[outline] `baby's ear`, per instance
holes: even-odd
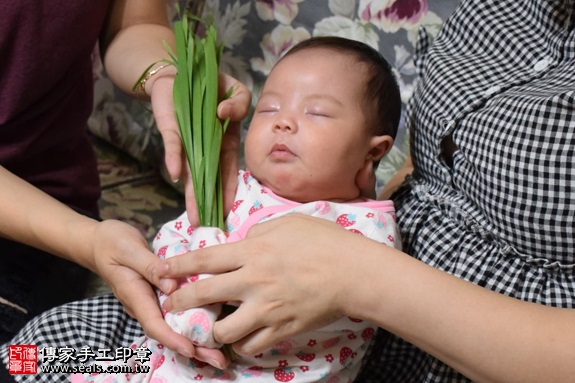
[[[373,161],[378,161],[386,155],[392,147],[394,141],[392,137],[388,135],[383,135],[381,136],[372,136],[370,144],[370,149],[368,153],[368,157]]]

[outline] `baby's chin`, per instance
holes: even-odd
[[[297,202],[302,202],[303,194],[301,191],[296,190],[288,185],[279,183],[269,183],[261,182],[261,184],[269,189],[276,195],[283,198],[291,200]]]
[[[267,184],[264,182],[259,182],[264,186],[271,190],[275,194],[280,197],[292,201],[300,203],[307,203],[317,201],[344,202],[351,202],[363,199],[359,193],[347,193],[350,195],[335,195],[330,192],[321,193],[314,189],[313,185],[290,185],[283,183],[271,184]]]
[[[311,201],[309,195],[308,190],[310,190],[310,186],[297,186],[285,180],[275,179],[265,179],[259,180],[260,184],[271,190],[274,194],[278,196],[292,201],[297,202],[303,203]]]
[[[252,171],[252,175],[258,180],[260,184],[268,188],[276,195],[291,201],[301,203],[305,203],[323,200],[323,201],[342,202],[354,201],[361,197],[360,190],[356,187],[351,187],[345,190],[342,188],[323,188],[319,185],[309,180],[294,176],[291,172],[274,171],[272,175],[259,175]]]

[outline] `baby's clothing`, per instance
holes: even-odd
[[[149,348],[152,353],[148,364],[151,368],[150,374],[84,376],[77,381],[90,382],[139,382],[143,381],[168,382],[199,380],[205,381],[296,382],[351,382],[357,374],[366,348],[376,329],[376,325],[357,319],[345,317],[323,328],[284,340],[265,352],[249,357],[239,357],[225,370],[220,370],[195,359],[189,359],[164,347],[155,340],[144,337],[137,339],[130,347],[134,349],[141,347]],[[209,227],[192,228],[185,213],[175,220],[164,224],[153,244],[155,253],[162,258],[183,254],[195,249],[243,239],[250,227],[257,223],[291,213],[299,213],[332,220],[348,230],[393,247],[400,247],[400,241],[396,226],[394,209],[392,201],[370,201],[355,203],[337,203],[322,201],[300,204],[275,195],[271,190],[261,185],[246,171],[240,171],[235,202],[226,222],[227,234],[217,228]],[[198,345],[210,347],[220,347],[212,338],[213,324],[221,313],[222,304],[214,304],[208,306],[177,313],[164,313],[166,321],[175,331],[188,337]],[[192,275],[179,282],[181,287],[210,275]],[[162,303],[167,298],[159,291],[159,299]],[[297,251],[296,243],[293,251]]]

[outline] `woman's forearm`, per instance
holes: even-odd
[[[91,256],[92,252],[90,239],[96,226],[97,221],[82,215],[51,197],[8,171],[0,166],[0,199],[1,203],[0,208],[0,235],[73,261],[83,266],[93,270],[94,266]]]
[[[132,89],[147,67],[163,59],[171,59],[163,43],[174,49],[174,36],[168,21],[166,11],[166,2],[162,0],[115,0],[111,8],[108,22],[101,40],[101,47],[104,64],[108,75],[118,87],[128,94],[133,94]],[[166,75],[175,75],[175,69],[167,66],[146,82],[146,90],[149,90],[156,79]]]
[[[415,260],[396,250],[382,252],[377,245],[357,259],[364,265],[360,269],[366,274],[352,295],[342,295],[342,307],[351,308],[347,314],[371,320],[431,354],[478,382],[570,382],[575,375],[575,310],[553,308],[510,298],[464,281]]]

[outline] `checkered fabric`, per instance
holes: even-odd
[[[115,349],[122,347],[128,347],[135,338],[143,335],[143,331],[136,320],[128,316],[120,302],[112,294],[71,303],[50,310],[38,316],[17,334],[9,344],[36,344],[39,351],[45,347],[63,348],[67,346],[79,352],[84,347],[89,347],[94,351],[105,349],[110,349],[113,355]],[[44,373],[40,372],[36,375],[10,375],[14,382],[70,382],[70,374]],[[8,359],[8,344],[0,345],[0,359],[4,365]],[[2,374],[3,379],[9,379]],[[70,362],[70,366],[75,364]]]
[[[416,171],[394,198],[405,251],[425,263],[487,288],[522,300],[569,308],[575,308],[575,1],[506,0],[466,0],[457,10],[430,46],[423,30],[416,51],[421,53],[416,62],[420,76],[417,89],[408,107],[412,144],[412,156]],[[392,335],[381,330],[358,382],[468,382],[468,379],[439,361]],[[442,153],[442,142],[448,136],[457,148],[451,159]]]
[[[413,159],[416,170],[395,197],[400,229],[403,235],[405,251],[426,263],[479,285],[522,300],[563,307],[575,307],[575,172],[573,165],[575,150],[575,22],[573,1],[513,0],[466,0],[446,23],[440,34],[427,50],[425,38],[419,40],[417,64],[421,78],[409,108]],[[36,343],[40,348],[45,345],[79,347],[84,346],[113,348],[124,346],[142,332],[112,297],[103,297],[61,307],[44,314],[29,325],[10,343]],[[358,382],[466,382],[470,380],[444,364],[391,334],[380,330]],[[442,153],[442,141],[449,136],[457,148],[449,162]],[[55,375],[37,375],[37,381],[64,381]],[[0,347],[1,357],[5,360],[6,347]]]

